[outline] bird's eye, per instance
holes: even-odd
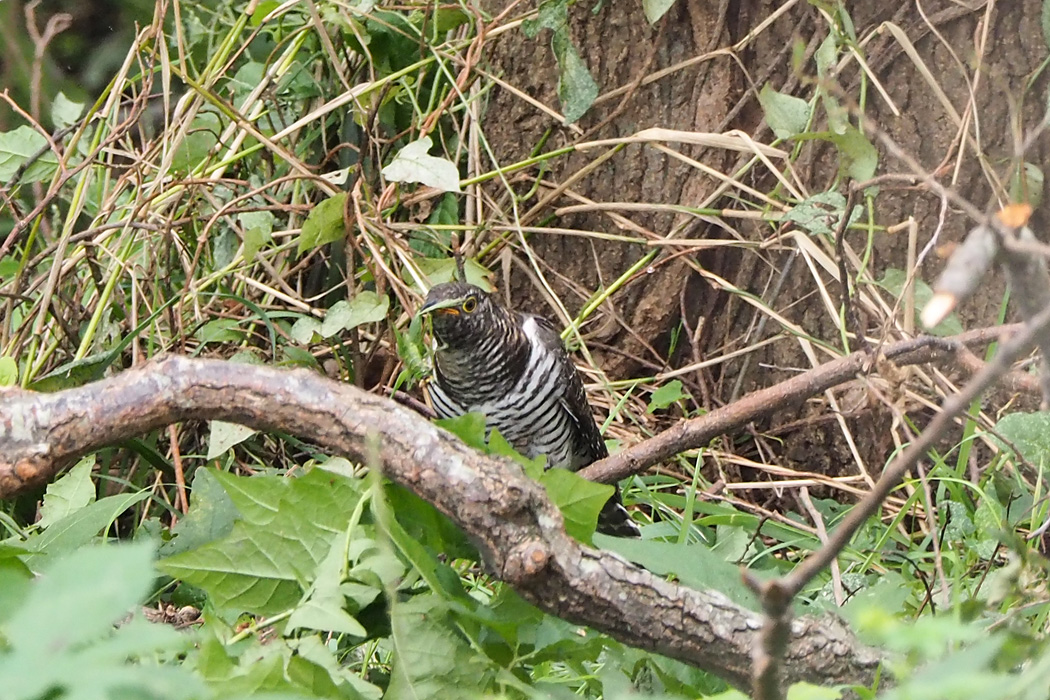
[[[462,307],[465,313],[472,313],[476,309],[477,305],[477,299],[474,297],[469,297],[463,302]]]

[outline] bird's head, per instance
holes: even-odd
[[[477,343],[493,325],[499,313],[499,308],[488,293],[474,285],[458,282],[438,284],[430,290],[418,313],[430,316],[434,335],[440,344],[451,347],[463,347]]]

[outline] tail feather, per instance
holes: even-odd
[[[618,490],[606,503],[599,514],[597,526],[597,532],[607,535],[621,537],[636,538],[640,536],[640,531],[631,518],[629,513],[623,505]]]

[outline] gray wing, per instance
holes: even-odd
[[[551,322],[540,316],[531,316],[536,321],[539,332],[537,338],[558,358],[557,364],[561,373],[560,386],[565,387],[559,401],[574,427],[574,448],[573,470],[579,469],[609,455],[593,416],[592,411],[587,399],[581,378],[566,350],[558,332]]]

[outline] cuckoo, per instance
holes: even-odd
[[[546,455],[548,466],[576,471],[609,454],[586,399],[582,381],[555,328],[544,317],[509,311],[483,290],[471,284],[455,282],[433,286],[419,312],[430,316],[435,343],[433,379],[428,388],[434,408],[440,417],[454,417],[477,411],[486,417],[486,430],[497,429],[514,448],[529,458]],[[620,500],[618,491],[606,504],[599,516],[598,532],[620,536],[638,536],[639,532]]]

